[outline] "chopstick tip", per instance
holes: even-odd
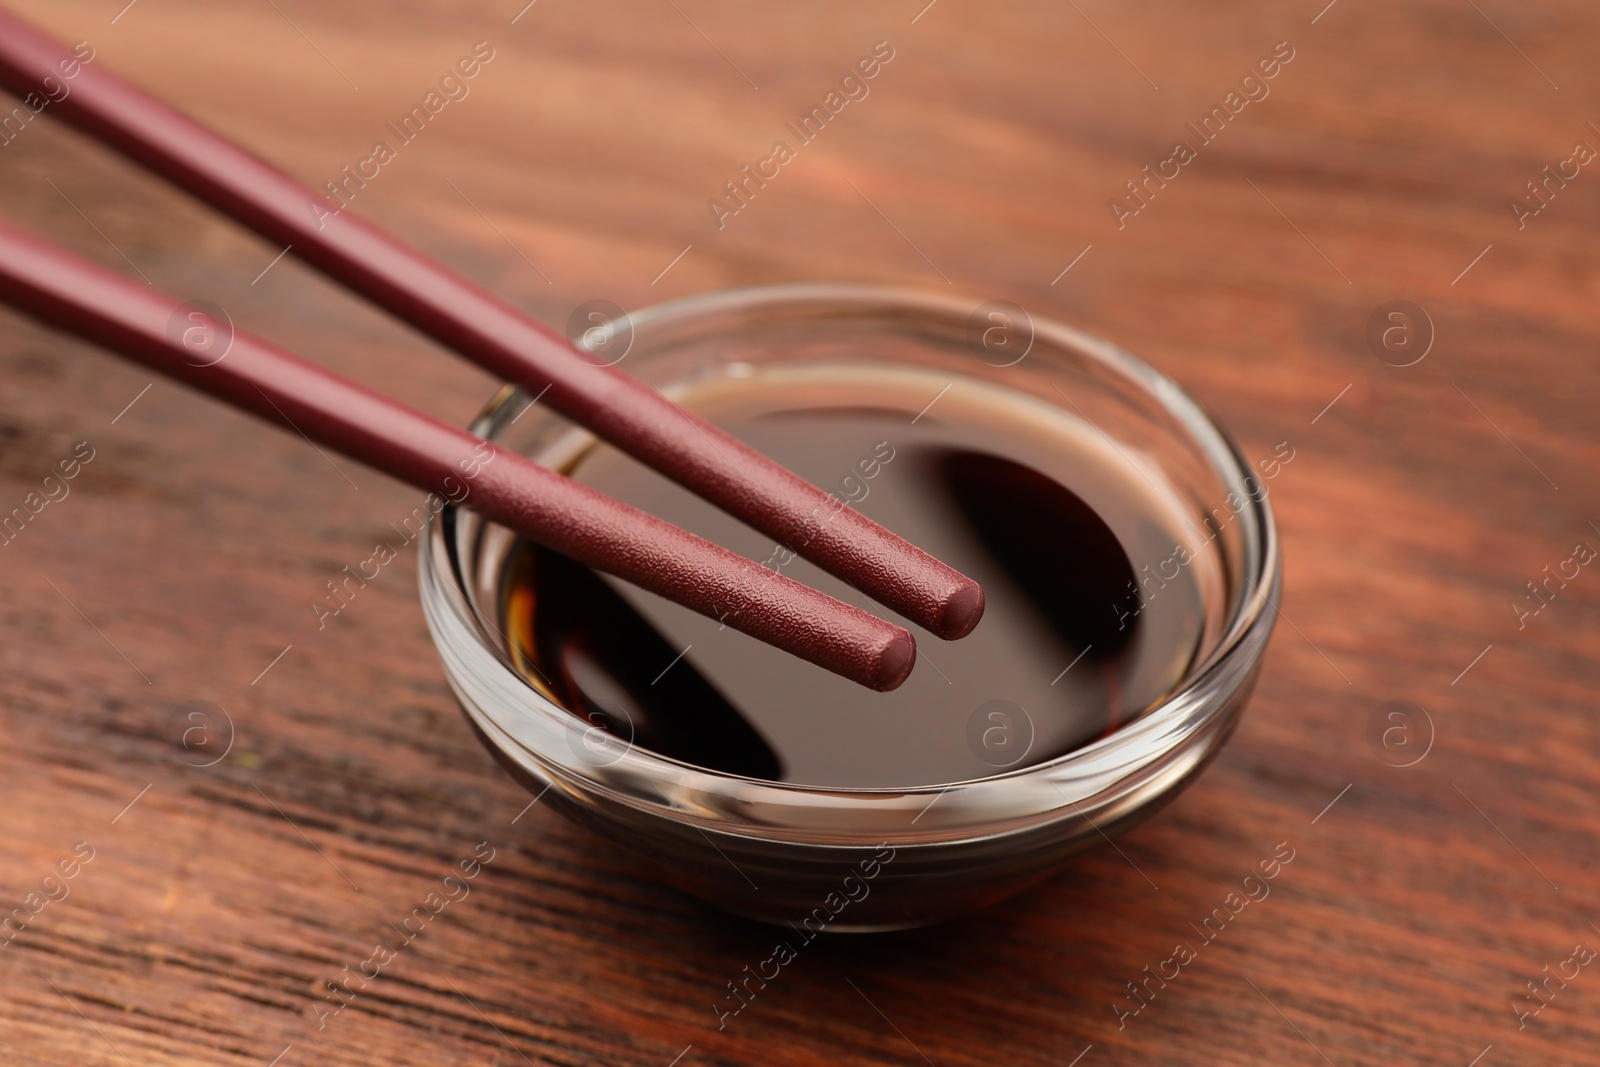
[[[869,684],[874,689],[881,692],[888,692],[897,688],[904,682],[911,672],[916,660],[916,649],[915,640],[909,632],[902,629],[896,633],[877,660],[875,673]]]
[[[977,626],[983,615],[985,607],[985,595],[981,586],[970,580],[969,580],[946,599],[934,630],[937,635],[946,640],[955,640],[967,636]]]

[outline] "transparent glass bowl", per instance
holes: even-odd
[[[1172,380],[1105,342],[1009,305],[847,285],[794,285],[727,291],[663,304],[598,325],[583,336],[598,362],[616,362],[669,395],[708,377],[748,375],[763,366],[866,361],[934,370],[953,382],[974,378],[1047,402],[1092,424],[1129,459],[1129,475],[1161,482],[1212,535],[1219,554],[1200,646],[1188,672],[1163,699],[1115,732],[1057,759],[975,780],[911,788],[849,789],[796,785],[727,775],[664,758],[596,729],[531,685],[513,666],[499,624],[501,576],[513,537],[465,509],[446,507],[422,541],[420,577],[422,604],[449,681],[471,725],[503,766],[546,802],[646,861],[668,882],[720,908],[802,932],[887,930],[930,924],[989,904],[1024,889],[1158,809],[1198,775],[1235,727],[1259,670],[1281,578],[1279,546],[1263,483],[1224,432]],[[554,466],[582,450],[587,434],[509,386],[493,399],[472,430]]]

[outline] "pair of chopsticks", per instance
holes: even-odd
[[[980,586],[748,446],[630,376],[585,360],[565,338],[452,271],[322,197],[266,163],[97,65],[78,64],[66,94],[48,104],[48,111],[291,252],[331,278],[489,371],[521,386],[576,423],[942,638],[960,638],[976,626],[985,604]],[[874,689],[893,690],[910,673],[916,646],[909,631],[765,568],[734,553],[244,333],[235,333],[222,359],[201,358],[169,324],[189,313],[186,306],[0,221],[0,301],[428,491],[441,493],[535,541]],[[20,97],[62,83],[69,48],[0,9],[0,87]]]

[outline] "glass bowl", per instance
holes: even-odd
[[[470,724],[500,763],[543,801],[647,862],[668,883],[729,912],[790,927],[807,940],[820,932],[891,930],[935,923],[1019,892],[1149,815],[1193,781],[1230,735],[1253,687],[1271,631],[1282,566],[1265,484],[1220,427],[1171,380],[1112,345],[1008,304],[859,286],[812,284],[731,290],[596,319],[581,338],[596,362],[616,362],[670,396],[709,379],[844,360],[929,369],[954,384],[971,379],[1017,392],[1090,424],[1128,459],[1128,475],[1159,483],[1218,548],[1200,642],[1189,669],[1166,695],[1116,730],[1059,758],[974,780],[892,789],[818,787],[738,777],[667,759],[590,725],[528,682],[512,662],[500,625],[501,579],[514,538],[465,508],[447,507],[434,519],[421,547],[420,598],[447,677]],[[473,431],[558,468],[590,439],[585,432],[513,387],[505,387],[474,422]]]

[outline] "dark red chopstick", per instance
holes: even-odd
[[[579,424],[946,640],[965,636],[981,618],[984,594],[976,583],[737,440],[624,373],[583,360],[566,339],[464,278],[339,206],[96,64],[81,64],[68,84],[58,63],[71,55],[67,47],[0,9],[0,86],[18,95],[38,91],[47,75],[70,89],[49,111],[302,258],[329,276],[492,372],[524,387]]]
[[[225,348],[197,355],[168,324],[184,321],[179,301],[65,252],[0,220],[0,301],[110,349],[425,490],[440,493],[538,542],[874,689],[892,690],[907,677],[916,656],[908,631],[783,576],[637,509],[241,332]]]

